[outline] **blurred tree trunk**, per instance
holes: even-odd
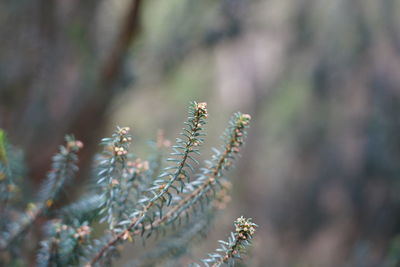
[[[121,90],[118,84],[124,65],[124,58],[132,41],[138,30],[138,20],[141,4],[140,0],[130,1],[123,18],[121,27],[108,51],[103,52],[104,48],[98,46],[99,34],[96,17],[98,9],[102,2],[97,0],[79,1],[59,1],[38,0],[34,1],[2,2],[0,6],[0,15],[2,22],[0,28],[1,41],[0,48],[0,127],[5,128],[15,144],[21,145],[26,152],[31,178],[36,183],[41,181],[48,170],[51,157],[63,141],[63,136],[68,133],[74,134],[85,143],[85,149],[81,155],[81,168],[87,166],[97,143],[107,116],[107,111],[114,96]],[[105,54],[104,59],[99,56]]]

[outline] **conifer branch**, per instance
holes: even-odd
[[[66,146],[60,146],[60,152],[53,157],[52,169],[49,173],[46,180],[42,186],[38,196],[38,199],[35,204],[30,204],[25,214],[21,216],[19,221],[11,224],[10,230],[4,233],[2,239],[0,239],[0,250],[7,248],[12,241],[13,241],[30,226],[32,225],[41,214],[53,205],[54,201],[65,182],[73,178],[78,169],[77,164],[78,159],[76,154],[83,146],[82,142],[75,140],[73,136],[66,136]]]
[[[21,177],[23,177],[26,173],[23,160],[23,153],[8,142],[4,131],[0,128],[0,215],[5,215],[3,214],[6,210],[10,200],[21,190],[17,185]],[[0,224],[0,230],[2,230],[3,226],[6,222],[4,219]]]
[[[209,230],[210,222],[212,215],[204,217],[200,216],[196,217],[197,220],[183,228],[173,236],[169,236],[157,244],[156,248],[142,256],[140,259],[129,262],[126,266],[153,266],[157,263],[162,262],[165,258],[173,256],[178,257],[189,250],[190,246],[188,245],[195,240],[203,238]]]
[[[129,127],[124,127],[122,128],[118,127],[111,138],[104,138],[101,143],[104,147],[103,153],[103,157],[100,161],[97,183],[102,191],[101,196],[103,200],[100,206],[100,215],[104,215],[100,221],[101,222],[107,221],[110,230],[113,230],[118,220],[118,214],[121,208],[117,203],[121,193],[121,178],[126,165],[128,150],[132,138],[129,133]]]
[[[187,126],[181,134],[187,140],[183,140],[177,137],[177,145],[173,146],[174,152],[170,155],[180,157],[180,159],[168,158],[167,161],[175,162],[178,164],[174,168],[176,169],[173,174],[168,171],[172,168],[167,168],[158,178],[169,177],[171,178],[167,181],[160,179],[155,181],[153,187],[148,190],[154,193],[154,190],[159,190],[148,203],[144,210],[148,210],[154,203],[168,193],[169,189],[174,186],[173,183],[179,179],[182,186],[184,186],[184,179],[189,179],[187,172],[183,169],[186,167],[193,171],[193,167],[188,163],[188,159],[195,161],[190,154],[199,150],[194,147],[198,147],[204,141],[202,137],[204,134],[201,133],[202,127],[206,122],[205,120],[208,116],[206,107],[206,103],[198,103],[194,102],[190,104],[189,113],[189,117],[187,122],[185,123]]]
[[[174,152],[170,155],[179,157],[179,159],[173,158],[169,158],[166,160],[177,163],[174,167],[165,169],[165,172],[161,173],[158,179],[154,181],[153,185],[148,191],[154,195],[151,198],[147,197],[142,198],[140,202],[144,203],[142,209],[133,213],[130,221],[125,222],[129,223],[127,227],[101,248],[99,252],[92,258],[88,264],[88,266],[94,265],[110,247],[114,246],[119,241],[127,239],[127,235],[130,236],[129,232],[135,231],[140,232],[136,228],[144,226],[143,222],[147,217],[152,225],[154,220],[148,216],[148,213],[153,206],[157,205],[160,211],[160,212],[166,201],[168,206],[172,199],[172,195],[169,191],[170,188],[174,188],[179,193],[174,184],[178,179],[181,185],[181,192],[184,187],[184,179],[189,179],[185,166],[192,170],[194,168],[186,161],[189,159],[194,159],[189,155],[192,153],[198,153],[197,147],[203,142],[202,126],[206,123],[207,114],[206,103],[200,103],[192,102],[189,108],[189,117],[187,122],[185,123],[187,126],[182,134],[186,140],[183,140],[177,137],[177,145],[173,146]],[[168,180],[161,179],[165,177],[169,177]],[[176,170],[172,173],[168,170]],[[168,202],[165,196],[169,197]]]
[[[207,233],[209,230],[211,223],[217,212],[225,208],[227,203],[230,201],[229,193],[231,184],[228,182],[222,184],[222,189],[216,195],[214,200],[210,202],[207,208],[203,209],[201,213],[198,213],[194,216],[186,216],[186,214],[193,213],[194,205],[186,209],[184,213],[181,213],[177,223],[179,231],[175,231],[173,235],[168,236],[159,242],[156,247],[150,252],[145,254],[138,260],[130,262],[127,266],[148,266],[157,262],[161,262],[164,258],[173,256],[174,257],[178,257],[190,249],[190,243],[195,240],[200,240],[205,238]],[[183,219],[187,220],[183,226],[182,223]],[[152,228],[157,230],[159,228]],[[157,240],[158,233],[156,237]]]
[[[145,229],[153,228],[165,222],[175,218],[186,209],[193,206],[203,196],[212,189],[214,184],[220,184],[220,178],[223,177],[223,171],[227,169],[232,163],[235,154],[239,153],[239,149],[243,143],[243,138],[246,133],[245,129],[249,126],[250,116],[246,114],[236,113],[230,121],[230,125],[225,132],[226,139],[228,140],[226,143],[224,152],[221,154],[218,152],[213,156],[215,164],[212,164],[211,168],[207,169],[203,169],[203,175],[198,179],[192,182],[189,188],[194,188],[188,192],[186,196],[175,205],[161,218],[155,221]]]
[[[107,250],[118,242],[152,229],[156,228],[162,224],[178,216],[182,208],[186,207],[189,202],[194,202],[198,200],[200,196],[208,192],[215,183],[218,178],[222,176],[223,170],[229,167],[231,163],[231,161],[238,152],[243,143],[243,136],[246,134],[245,129],[249,126],[250,116],[246,114],[236,113],[230,122],[230,125],[225,133],[227,141],[224,152],[219,157],[215,157],[216,164],[209,170],[204,171],[207,174],[199,179],[201,181],[195,181],[196,188],[176,205],[171,208],[166,214],[146,225],[142,223],[144,216],[139,217],[135,217],[124,231],[120,233],[104,246],[94,258],[90,262],[88,266],[91,266],[96,263]],[[143,210],[143,214],[155,203],[150,201],[148,205]],[[201,182],[198,186],[197,182]]]
[[[208,254],[209,258],[201,260],[208,267],[212,264],[211,267],[218,267],[224,264],[227,264],[232,267],[235,260],[241,258],[241,254],[245,251],[246,247],[250,245],[251,240],[255,232],[256,224],[252,222],[252,219],[247,219],[242,216],[234,222],[235,232],[231,232],[228,242],[219,240],[220,246],[216,251],[216,253]]]
[[[45,228],[47,239],[41,242],[41,247],[37,256],[37,266],[41,267],[54,266],[76,266],[79,262],[79,257],[83,252],[83,248],[86,244],[91,233],[91,229],[86,222],[81,224],[79,222],[75,221],[70,224],[66,224],[58,220],[52,220]]]
[[[102,139],[103,151],[96,158],[94,168],[96,181],[93,189],[79,200],[63,208],[50,210],[66,182],[72,179],[77,171],[77,153],[83,144],[70,136],[66,136],[67,146],[60,146],[60,152],[53,157],[52,169],[35,200],[29,204],[26,212],[15,211],[11,204],[17,204],[18,199],[5,196],[6,201],[12,199],[4,213],[6,219],[0,223],[0,250],[3,248],[5,257],[0,259],[0,264],[15,264],[7,259],[19,257],[14,241],[34,223],[39,217],[47,220],[37,259],[37,266],[76,266],[86,262],[86,266],[110,266],[115,257],[119,255],[119,248],[125,240],[132,241],[141,238],[144,243],[154,232],[156,241],[160,233],[166,236],[158,241],[153,250],[146,253],[135,262],[145,263],[180,257],[184,253],[188,251],[194,240],[207,232],[211,220],[218,209],[223,209],[229,199],[228,192],[230,183],[226,176],[226,172],[233,164],[243,144],[251,116],[237,112],[231,119],[223,137],[224,141],[221,152],[215,148],[211,160],[205,162],[205,167],[199,169],[195,154],[200,154],[199,147],[204,141],[203,127],[208,117],[206,103],[191,102],[189,109],[189,115],[180,137],[172,148],[167,167],[162,168],[163,148],[171,146],[160,133],[155,144],[157,150],[154,156],[147,160],[141,159],[128,152],[131,138],[128,127],[117,127],[111,138]],[[244,218],[239,218],[236,222],[237,229],[231,236],[228,242],[221,241],[222,247],[203,262],[214,267],[233,262],[249,243],[256,225]],[[7,183],[15,184],[22,172],[22,158],[13,147],[5,142],[0,129],[0,172],[4,177],[0,176],[0,192],[8,190]],[[107,222],[107,230],[99,237],[95,239],[90,238],[90,234],[97,222]]]
[[[74,221],[85,222],[85,221],[91,223],[100,216],[98,211],[100,210],[99,206],[103,203],[103,199],[98,194],[89,195],[84,197],[76,202],[73,203],[61,209],[56,215],[57,217],[62,219],[66,224],[71,223]]]

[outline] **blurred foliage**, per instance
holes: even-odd
[[[6,161],[7,157],[6,150],[6,135],[4,131],[5,130],[0,129],[0,161]]]
[[[115,92],[105,104],[109,116],[101,116],[103,124],[131,124],[138,141],[148,140],[160,126],[168,136],[174,136],[182,116],[172,117],[163,110],[177,110],[176,114],[184,114],[181,103],[198,98],[207,101],[214,116],[209,123],[210,136],[216,136],[230,111],[239,109],[253,115],[255,125],[250,132],[250,140],[236,174],[236,188],[231,218],[239,210],[246,210],[262,227],[258,231],[262,238],[256,242],[253,266],[383,266],[394,236],[399,235],[400,207],[399,169],[400,151],[399,126],[400,96],[400,2],[395,0],[336,0],[332,1],[312,0],[265,0],[171,1],[145,1],[141,10],[141,30],[127,51],[120,77],[114,83]],[[39,179],[46,168],[36,166],[37,161],[44,162],[55,149],[55,144],[45,148],[40,141],[65,131],[70,117],[82,115],[81,108],[88,99],[96,99],[95,81],[101,64],[107,58],[130,1],[53,2],[56,12],[48,12],[52,5],[44,5],[45,1],[2,2],[0,6],[2,43],[0,49],[0,127],[11,130],[11,138],[28,148],[28,160],[38,171],[34,179]],[[223,239],[227,233],[216,227],[214,234]],[[146,147],[134,142],[134,150],[143,151]],[[205,146],[215,145],[218,141],[211,137]],[[36,151],[44,149],[43,157],[34,157]],[[75,98],[66,97],[66,93],[74,92]],[[81,134],[86,137],[101,129]],[[28,16],[22,16],[26,10],[31,10]],[[47,23],[48,18],[58,23]]]

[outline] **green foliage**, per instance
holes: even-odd
[[[81,223],[76,220],[70,224],[65,224],[58,220],[53,220],[46,225],[45,232],[47,239],[41,242],[41,247],[37,256],[37,264],[39,267],[54,266],[75,266],[79,265],[79,257],[83,252],[83,248],[89,238],[91,230],[87,222]]]
[[[243,217],[239,217],[234,223],[235,227],[235,232],[231,232],[227,242],[219,239],[220,246],[215,253],[208,254],[209,258],[201,260],[207,266],[218,267],[224,264],[228,264],[229,266],[233,266],[235,261],[236,260],[241,258],[241,254],[245,252],[246,247],[250,245],[251,240],[255,232],[257,225],[253,223],[251,219],[247,219]]]
[[[6,162],[7,155],[6,154],[6,137],[5,133],[1,128],[0,131],[0,161],[5,162]]]
[[[121,214],[124,208],[123,202],[124,203],[123,199],[125,195],[129,195],[129,190],[133,187],[127,185],[133,178],[126,175],[126,163],[128,158],[127,156],[130,143],[132,138],[128,133],[130,128],[126,127],[122,128],[118,127],[111,138],[105,138],[100,142],[104,147],[99,164],[98,179],[97,183],[100,189],[102,201],[99,212],[103,217],[100,222],[106,221],[109,225],[110,230],[114,229],[116,223],[122,219]]]
[[[154,154],[147,160],[143,160],[129,152],[132,139],[129,127],[117,127],[112,136],[101,140],[102,152],[95,156],[93,169],[94,183],[79,200],[67,206],[56,209],[54,204],[66,183],[72,180],[78,170],[77,166],[78,160],[77,153],[84,145],[70,136],[66,136],[66,143],[54,157],[52,167],[35,200],[29,204],[24,212],[7,205],[6,198],[1,202],[7,223],[1,224],[0,249],[8,255],[5,260],[0,257],[0,264],[11,264],[10,258],[15,258],[23,254],[18,249],[19,240],[39,218],[47,218],[37,258],[37,266],[109,266],[118,255],[124,242],[140,240],[144,242],[153,235],[157,241],[155,246],[131,262],[133,266],[154,265],[178,258],[190,251],[190,244],[206,235],[212,220],[219,210],[223,209],[228,199],[230,184],[225,172],[233,165],[243,143],[250,120],[250,115],[238,113],[234,114],[223,136],[224,143],[220,150],[215,149],[211,160],[206,161],[204,167],[199,168],[198,156],[205,137],[204,129],[208,115],[206,103],[191,102],[188,117],[180,137],[176,139],[176,144],[171,147],[172,151],[166,159],[166,167],[162,168],[165,147],[170,147],[170,143],[160,132],[154,145]],[[229,263],[239,257],[244,248],[248,245],[253,234],[255,225],[249,220],[241,218],[235,222],[236,231],[222,248],[220,256],[213,254],[202,262]],[[0,183],[0,189],[11,191],[3,183],[14,184],[14,177],[22,167],[22,157],[14,157],[15,148],[8,145],[3,136],[1,142],[3,159],[0,171],[5,174]],[[12,167],[14,162],[18,162],[17,167]]]
[[[66,146],[60,146],[60,151],[53,158],[52,168],[44,182],[34,203],[29,203],[27,211],[19,215],[19,217],[16,221],[10,220],[7,225],[6,230],[1,233],[0,245],[0,249],[5,249],[17,238],[42,214],[55,203],[54,202],[66,181],[72,180],[78,169],[76,164],[77,164],[78,159],[76,154],[82,146],[81,142],[76,140],[71,136],[66,136]],[[14,172],[8,171],[9,175],[5,178],[10,181],[12,179]],[[7,207],[4,208],[6,215],[8,212]],[[3,203],[4,207],[7,203],[6,201]],[[12,190],[8,189],[8,191],[14,191]],[[8,183],[12,185],[11,182]]]
[[[7,142],[6,135],[4,131],[0,129],[0,209],[4,210],[11,198],[15,197],[20,189],[17,185],[25,174],[25,170],[23,160],[23,156],[21,152],[13,146]]]

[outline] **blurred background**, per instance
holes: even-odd
[[[86,144],[81,156],[81,177],[68,192],[70,202],[79,194],[76,188],[85,182],[93,153],[99,150],[98,139],[111,133],[115,125],[130,126],[135,137],[133,147],[135,153],[145,157],[150,152],[146,142],[155,138],[158,130],[163,129],[167,138],[173,141],[183,125],[189,101],[207,101],[209,110],[208,138],[203,155],[204,160],[211,154],[210,146],[218,146],[221,134],[232,112],[239,110],[251,114],[253,119],[246,146],[237,167],[231,174],[234,184],[231,203],[212,229],[212,235],[193,252],[200,257],[217,246],[216,239],[225,239],[232,227],[231,222],[241,215],[252,217],[259,227],[247,266],[397,266],[400,255],[400,163],[400,0],[251,0],[178,0],[161,1],[123,0],[60,0],[4,1],[0,3],[0,127],[7,131],[12,142],[25,150],[30,171],[29,178],[35,189],[49,168],[50,159],[66,133],[72,133]]]

